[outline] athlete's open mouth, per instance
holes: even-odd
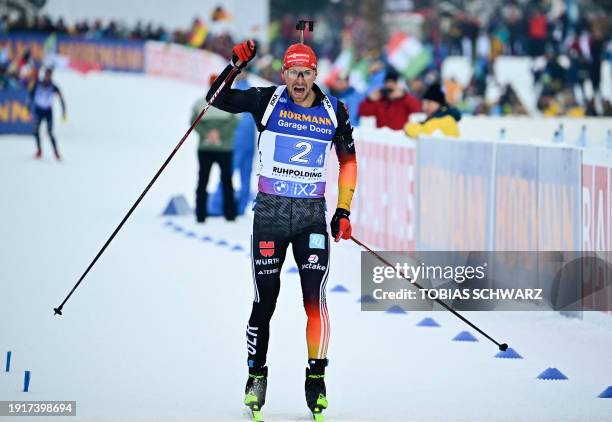
[[[295,86],[294,89],[294,93],[300,95],[304,94],[305,92],[305,87]]]

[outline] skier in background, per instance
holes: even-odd
[[[307,320],[308,365],[306,369],[305,392],[307,404],[317,419],[328,404],[324,379],[330,331],[325,289],[329,271],[329,241],[326,225],[325,191],[327,158],[333,144],[340,164],[337,207],[330,224],[332,237],[337,241],[351,237],[350,208],[356,183],[357,165],[351,126],[346,106],[333,97],[325,95],[314,82],[317,75],[317,58],[313,50],[305,44],[298,43],[290,46],[284,54],[281,76],[287,85],[251,88],[245,91],[226,88],[231,86],[231,77],[215,101],[214,106],[233,113],[248,112],[253,115],[258,128],[259,177],[258,192],[254,208],[252,244],[252,269],[254,280],[254,300],[246,331],[249,374],[245,390],[245,404],[253,410],[255,420],[265,401],[268,370],[266,363],[270,321],[274,311],[280,288],[280,272],[289,243],[298,266]],[[254,41],[246,41],[234,47],[232,64],[228,65],[208,91],[207,100],[211,98],[234,66],[242,70],[255,55]]]
[[[34,124],[34,136],[36,141],[37,151],[35,155],[35,159],[41,159],[42,153],[40,135],[40,127],[42,120],[46,121],[47,131],[53,147],[55,157],[58,161],[61,160],[56,139],[53,133],[53,116],[52,109],[54,96],[58,95],[61,103],[63,120],[65,121],[67,116],[64,98],[58,86],[52,80],[53,69],[50,66],[44,69],[44,76],[42,80],[36,80],[31,90],[29,99],[32,106],[32,113]]]

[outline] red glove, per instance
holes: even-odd
[[[337,208],[337,209],[330,223],[330,225],[332,236],[337,243],[341,238],[347,240],[351,238],[352,230],[351,224],[349,218],[350,212],[342,208]]]
[[[244,68],[250,60],[251,61],[255,56],[256,52],[256,43],[252,40],[248,40],[234,46],[232,51],[233,51],[232,63],[236,66],[240,68]],[[238,61],[240,64],[238,65]]]

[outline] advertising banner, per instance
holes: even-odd
[[[33,131],[32,119],[27,102],[28,96],[28,91],[24,89],[13,89],[9,90],[0,90],[0,134],[31,134]]]

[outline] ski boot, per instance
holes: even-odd
[[[328,404],[326,396],[326,389],[324,380],[325,368],[328,362],[327,359],[310,359],[309,362],[310,367],[306,369],[305,392],[307,405],[313,415],[313,419],[318,422],[324,420],[323,418],[322,411],[327,408]]]
[[[265,365],[264,367],[249,368],[249,374],[245,389],[245,395],[244,404],[251,409],[253,421],[262,421],[260,414],[261,409],[265,402],[265,396],[266,394],[268,369]]]

